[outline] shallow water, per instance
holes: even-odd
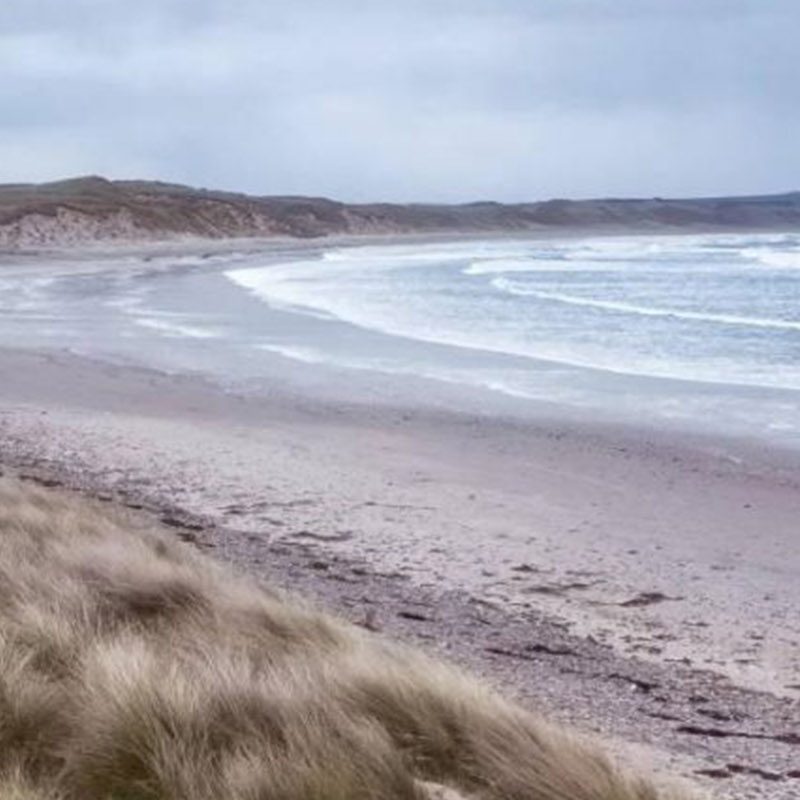
[[[230,271],[227,276],[269,303],[288,305],[302,313],[323,313],[363,327],[409,338],[630,374],[800,389],[800,236],[629,238],[555,242],[484,243],[410,248],[365,248],[325,253],[323,259],[279,267]],[[323,347],[316,357],[330,358]],[[524,393],[524,381],[515,388]]]
[[[800,445],[800,234],[628,237],[595,239],[494,241],[323,249],[298,261],[257,254],[207,258],[164,258],[161,264],[132,259],[81,275],[52,264],[35,270],[6,269],[0,277],[0,341],[12,345],[57,347],[169,369],[202,371],[240,388],[263,389],[278,372],[282,380],[313,383],[324,373],[346,384],[380,387],[385,396],[402,398],[417,380],[486,395],[514,400],[518,408],[541,400],[606,418],[649,421],[771,438],[789,445]]]

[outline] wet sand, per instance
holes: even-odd
[[[797,455],[748,443],[546,417],[524,420],[425,408],[326,401],[277,386],[264,396],[238,396],[197,378],[117,366],[64,354],[0,350],[0,462],[36,480],[54,481],[149,510],[175,527],[178,534],[245,568],[313,596],[363,624],[413,639],[444,652],[550,713],[616,740],[633,742],[656,766],[671,763],[686,775],[708,774],[708,782],[734,797],[792,798],[800,788],[796,770],[800,741],[800,546],[800,469]]]

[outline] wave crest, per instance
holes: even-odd
[[[499,291],[518,296],[531,297],[542,300],[618,313],[652,317],[662,317],[718,324],[800,331],[800,321],[774,319],[699,312],[677,309],[647,307],[623,302],[600,300],[555,292],[543,291],[522,286],[515,282],[504,278],[496,278],[491,283]]]

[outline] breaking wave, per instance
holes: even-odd
[[[504,278],[496,278],[491,283],[497,290],[518,296],[533,297],[542,300],[618,313],[655,317],[663,317],[718,324],[800,331],[800,321],[784,320],[690,311],[686,310],[640,306],[623,302],[594,299],[524,287]]]

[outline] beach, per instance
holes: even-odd
[[[800,451],[768,439],[675,427],[631,414],[626,421],[554,403],[495,394],[418,375],[381,376],[364,369],[349,372],[268,352],[256,384],[244,380],[247,364],[226,383],[192,368],[187,350],[171,349],[169,336],[152,359],[133,359],[137,342],[115,354],[99,340],[89,352],[45,342],[24,349],[13,339],[0,353],[0,464],[32,481],[62,485],[154,514],[187,540],[240,568],[305,594],[357,622],[445,654],[561,720],[601,734],[660,768],[670,766],[736,797],[790,798],[797,789],[796,755],[800,740],[800,597],[797,523],[800,513]],[[182,318],[183,335],[215,364],[225,359]],[[52,278],[52,264],[45,259],[32,265]],[[66,270],[91,268],[74,258]],[[178,268],[189,273],[198,263],[187,260]]]

